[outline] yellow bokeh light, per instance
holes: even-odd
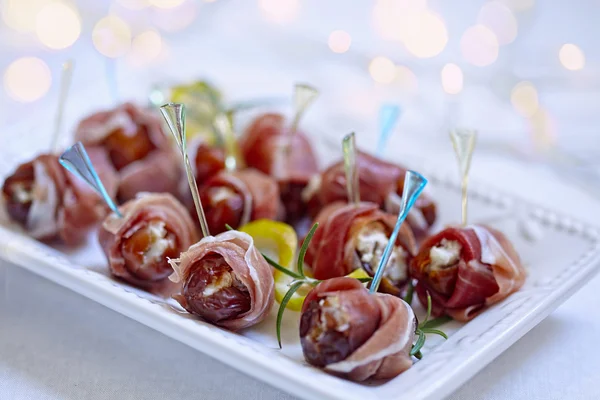
[[[291,22],[297,15],[299,11],[299,0],[259,0],[259,6],[265,18],[271,21],[279,23]]]
[[[405,37],[405,26],[412,20],[413,16],[426,10],[426,0],[378,0],[373,10],[372,17],[372,22],[375,30],[383,39],[390,40],[403,41]]]
[[[103,18],[97,22],[92,31],[92,38],[95,48],[102,54],[107,57],[114,58],[124,55],[129,49],[131,45],[131,32],[129,26],[120,18],[114,15],[110,15]]]
[[[400,90],[405,93],[412,94],[417,93],[418,89],[418,81],[416,75],[407,67],[402,65],[396,66],[395,78],[395,82],[397,83]]]
[[[421,58],[428,58],[436,56],[443,51],[448,41],[448,34],[444,22],[439,16],[427,11],[416,12],[404,25],[403,40],[408,51],[415,56]]]
[[[19,32],[34,32],[36,25],[36,17],[42,8],[50,2],[50,0],[4,0],[0,2],[2,18],[8,27]]]
[[[392,61],[385,57],[380,56],[373,59],[369,65],[369,71],[372,77],[376,82],[383,83],[391,83],[395,79],[396,75],[396,66]]]
[[[349,33],[345,31],[341,30],[335,30],[329,35],[328,42],[329,47],[333,52],[338,53],[345,53],[350,48],[351,42],[351,37]]]
[[[71,46],[78,38],[81,32],[81,23],[80,18],[76,11],[64,4],[56,2],[52,2],[43,7],[37,15],[35,32],[38,38],[42,44],[51,49],[64,49]]]
[[[494,33],[488,28],[482,25],[478,24],[467,29],[461,38],[460,44],[461,52],[466,61],[476,66],[480,66],[481,67],[489,65],[496,61],[499,51],[499,43]]]
[[[463,73],[461,69],[458,65],[451,63],[447,63],[443,68],[441,72],[441,76],[442,86],[445,92],[449,94],[457,94],[461,92],[463,88]]]
[[[151,61],[158,57],[162,48],[162,39],[159,33],[153,30],[149,30],[141,33],[134,37],[132,43],[130,56],[135,64],[143,64]]]
[[[581,49],[577,46],[573,44],[564,44],[561,48],[559,52],[559,59],[561,63],[566,69],[574,71],[584,68],[585,64],[585,55]]]
[[[117,0],[117,3],[124,7],[125,8],[133,10],[141,10],[150,6],[151,4],[150,0]]]
[[[187,0],[149,0],[151,5],[158,8],[167,9],[174,8],[179,6],[185,2]]]
[[[3,78],[5,88],[10,97],[21,102],[31,102],[39,99],[47,93],[51,85],[52,78],[50,70],[46,63],[40,59],[35,57],[24,57],[16,60],[9,65],[6,70]]]
[[[517,84],[511,91],[511,102],[516,111],[524,117],[531,117],[539,110],[539,100],[537,91],[533,85],[529,82],[524,81]]]
[[[498,1],[492,1],[483,5],[479,13],[477,22],[489,28],[496,36],[500,45],[505,45],[513,42],[517,36],[518,30],[518,23],[512,11],[504,4]]]
[[[543,108],[539,108],[531,117],[529,121],[534,148],[538,151],[542,152],[547,151],[556,145],[557,141],[557,124],[548,111],[544,110]]]

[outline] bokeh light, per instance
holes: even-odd
[[[38,38],[42,44],[51,49],[64,49],[71,46],[79,38],[81,31],[81,22],[78,13],[68,5],[57,2],[52,2],[43,7],[37,15],[35,31]]]
[[[428,11],[421,11],[413,14],[409,20],[405,22],[402,35],[404,43],[408,51],[415,56],[421,58],[428,58],[436,56],[443,51],[448,41],[448,34],[443,20],[438,16]]]
[[[151,5],[158,8],[167,9],[174,8],[179,6],[185,2],[187,0],[149,0]]]
[[[441,76],[442,86],[445,92],[449,94],[457,94],[461,92],[463,88],[463,73],[461,69],[458,65],[451,63],[447,63],[443,68],[441,72]]]
[[[190,25],[196,17],[197,13],[197,3],[194,1],[187,1],[176,8],[166,9],[155,9],[152,18],[157,27],[165,31],[170,32],[181,31]]]
[[[403,92],[409,94],[416,94],[418,91],[418,80],[416,76],[411,69],[403,65],[399,65],[396,67],[395,78],[395,83],[397,83],[399,89]]]
[[[504,4],[498,1],[492,1],[483,5],[479,13],[477,21],[480,24],[489,28],[496,36],[500,45],[505,45],[513,42],[517,36],[518,30],[518,25],[517,20],[511,10]]]
[[[558,134],[556,121],[548,111],[540,107],[531,117],[528,121],[530,126],[531,134],[531,138],[535,149],[540,152],[544,152],[550,150],[557,144]]]
[[[3,79],[5,88],[9,96],[14,99],[21,102],[31,102],[39,99],[47,93],[51,85],[52,78],[50,70],[47,64],[41,59],[34,57],[24,57],[16,60],[9,65],[5,71]]]
[[[265,18],[271,21],[279,23],[291,22],[297,15],[299,11],[299,0],[259,0],[259,7]]]
[[[139,34],[133,38],[131,48],[130,56],[133,63],[139,65],[147,63],[157,58],[161,52],[162,46],[162,39],[159,33],[153,30],[148,30]]]
[[[380,56],[375,58],[370,62],[369,67],[369,71],[372,77],[376,82],[383,83],[390,83],[395,80],[396,74],[396,66],[392,61],[385,57]]]
[[[350,48],[351,42],[351,37],[349,33],[345,31],[341,30],[335,30],[329,35],[328,42],[329,48],[336,53],[345,53]]]
[[[566,69],[574,71],[584,68],[585,64],[585,56],[582,50],[577,46],[573,44],[564,44],[561,48],[559,52],[559,59],[561,63]]]
[[[102,54],[107,57],[114,58],[124,55],[129,49],[131,45],[131,31],[127,23],[117,16],[111,15],[103,18],[97,22],[92,31],[92,38],[95,48]]]
[[[534,7],[535,3],[535,0],[502,0],[503,3],[512,10],[518,12],[523,12],[529,10]]]
[[[2,18],[8,27],[19,32],[34,32],[36,25],[36,16],[42,8],[50,2],[50,0],[2,0],[0,3]]]
[[[151,4],[150,0],[117,0],[117,3],[125,8],[132,10],[141,10],[150,6]]]
[[[499,51],[499,43],[494,33],[488,28],[482,25],[478,24],[467,29],[461,38],[460,44],[461,52],[466,61],[476,66],[480,66],[481,67],[489,65],[496,61]]]
[[[539,110],[539,102],[537,90],[531,82],[523,81],[525,82],[520,82],[511,90],[511,102],[516,111],[523,116],[530,118]]]
[[[372,23],[376,32],[384,39],[389,40],[403,41],[405,36],[405,25],[411,21],[412,17],[426,10],[426,0],[378,0],[373,8],[372,19]]]

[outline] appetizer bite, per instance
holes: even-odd
[[[255,247],[253,239],[248,234],[237,231],[224,232],[214,236],[210,236],[210,229],[187,153],[183,104],[167,104],[161,107],[161,111],[175,138],[182,156],[192,195],[202,231],[203,239],[183,252],[178,259],[169,260],[175,272],[169,278],[181,287],[180,293],[173,296],[188,312],[201,318],[207,322],[232,330],[238,330],[252,326],[263,320],[268,314],[274,302],[274,282],[271,268]]]
[[[306,209],[301,194],[311,177],[318,172],[318,164],[310,142],[305,134],[299,130],[299,122],[306,109],[314,100],[318,93],[314,88],[306,85],[296,85],[295,90],[296,113],[290,125],[283,115],[270,113],[260,116],[252,122],[240,139],[240,145],[241,153],[247,165],[273,177],[279,185],[281,198],[286,210],[286,220],[294,222],[304,216]]]
[[[336,202],[325,207],[317,217],[315,221],[319,223],[319,227],[309,245],[305,261],[315,279],[327,279],[344,276],[358,269],[364,269],[370,276],[374,276],[376,269],[380,262],[387,243],[393,231],[396,220],[396,216],[381,211],[377,204],[365,202],[357,204],[348,204],[340,202]],[[389,262],[386,267],[380,290],[400,297],[409,278],[408,265],[417,251],[415,239],[408,224],[403,224],[394,245]]]
[[[32,160],[20,165],[4,182],[2,189],[3,200],[8,217],[23,228],[33,238],[49,241],[58,239],[68,246],[80,245],[85,239],[87,232],[103,219],[108,210],[101,197],[91,189],[82,181],[66,172],[59,164],[58,155],[52,154],[41,154]],[[111,195],[115,195],[118,185],[118,176],[111,164],[104,150],[100,148],[91,148],[89,156],[98,174],[105,183],[107,192]]]
[[[135,286],[149,290],[165,287],[166,279],[174,272],[168,260],[172,258],[176,258],[198,240],[196,227],[187,210],[176,198],[169,194],[141,193],[134,199],[127,202],[119,207],[120,215],[112,213],[104,221],[99,232],[99,242],[107,259],[111,273],[115,276]]]
[[[521,288],[525,280],[526,274],[518,255],[512,245],[502,233],[493,228],[477,225],[462,227],[450,227],[425,240],[418,254],[412,261],[410,267],[411,274],[417,281],[415,289],[422,303],[426,300],[428,292],[433,300],[433,316],[447,315],[459,321],[469,321],[489,306],[500,301]]]
[[[251,221],[264,218],[274,220],[281,219],[284,211],[279,195],[279,188],[277,184],[271,177],[253,169],[246,169],[231,172],[223,171],[208,180],[200,189],[200,197],[204,206],[208,225],[211,232],[220,233],[227,230],[226,225],[237,228]]]
[[[75,140],[80,141],[87,147],[94,146],[101,146],[106,150],[113,165],[120,175],[120,183],[117,196],[119,201],[124,202],[134,198],[138,192],[167,192],[179,197],[179,185],[181,177],[181,169],[175,152],[163,131],[161,121],[154,113],[149,110],[141,108],[131,103],[125,103],[113,109],[98,112],[82,120],[76,129]]]
[[[468,181],[468,174],[477,136],[475,131],[456,130],[449,133],[456,153],[461,174],[462,192],[462,226],[449,227],[427,239],[423,243],[416,257],[411,261],[410,270],[411,274],[417,281],[415,289],[422,303],[429,294],[433,302],[433,315],[447,315],[459,321],[470,321],[487,307],[503,299],[521,288],[526,278],[526,274],[517,252],[503,233],[485,225],[467,225]]]
[[[417,326],[417,321],[412,309],[408,304],[398,297],[379,293],[372,294],[356,279],[341,277],[322,282],[309,293],[303,305],[299,334],[304,357],[309,364],[354,381],[363,381],[367,379],[390,379],[410,368],[413,364],[411,352]]]
[[[375,203],[381,208],[393,214],[397,213],[403,195],[402,191],[406,169],[402,167],[377,158],[366,153],[359,151],[356,159],[360,198],[364,201]],[[344,169],[344,161],[339,161],[311,179],[310,183],[303,193],[303,199],[309,206],[310,211],[314,216],[326,205],[338,201],[349,201],[346,189],[347,184]],[[418,199],[407,220],[416,238],[420,239],[424,237],[436,220],[436,205],[430,197],[425,194]]]

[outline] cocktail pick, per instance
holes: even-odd
[[[294,100],[295,112],[289,132],[290,137],[294,135],[298,129],[299,123],[301,119],[305,112],[308,108],[314,101],[317,97],[319,93],[317,89],[309,85],[305,84],[296,84],[294,90]]]
[[[233,117],[234,111],[230,110],[226,112],[223,111],[219,112],[215,118],[214,125],[221,136],[224,144],[225,154],[225,166],[228,171],[234,171],[238,165],[239,154],[237,142],[233,127]]]
[[[420,174],[410,170],[406,172],[405,177],[399,214],[393,231],[386,246],[372,282],[370,286],[370,293],[376,293],[382,278],[401,227],[411,209],[427,184],[427,179]]]
[[[376,153],[378,157],[382,157],[386,145],[396,123],[397,122],[401,112],[400,106],[393,104],[385,104],[381,106],[379,114],[379,122],[380,132],[378,144]]]
[[[210,234],[204,211],[202,206],[196,181],[192,169],[187,151],[187,141],[185,129],[185,109],[183,104],[175,103],[167,103],[159,108],[174,137],[183,159],[188,181],[198,216],[202,232],[204,237],[210,236]]]
[[[467,226],[467,214],[468,194],[467,190],[468,186],[468,175],[470,168],[472,156],[476,144],[477,136],[477,132],[474,130],[462,129],[454,129],[450,131],[450,136],[457,159],[461,176],[462,208],[462,225]]]
[[[58,150],[58,141],[62,128],[64,109],[68,95],[74,66],[73,60],[68,60],[62,64],[62,70],[60,82],[59,100],[55,117],[54,130],[51,143],[51,151],[55,154]]]
[[[360,203],[360,197],[359,178],[357,168],[357,153],[355,141],[355,133],[353,132],[344,137],[342,142],[344,165],[346,180],[346,187],[348,199],[348,202],[357,205]]]
[[[113,200],[108,194],[95,169],[82,143],[81,142],[77,142],[63,153],[59,158],[59,163],[70,172],[81,178],[94,190],[100,195],[112,211],[121,218],[123,217],[117,206]]]

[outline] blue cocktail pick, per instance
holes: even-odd
[[[398,120],[401,113],[401,110],[399,106],[392,104],[385,104],[380,108],[379,117],[380,134],[376,153],[379,158],[383,155],[389,137],[392,132],[395,125]]]

